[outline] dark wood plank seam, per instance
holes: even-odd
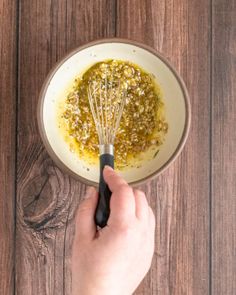
[[[68,16],[68,0],[66,0],[65,8],[66,12],[64,13],[66,13],[65,18],[65,29],[67,33]],[[66,33],[65,37],[65,41],[66,43],[65,48],[66,46],[66,51],[68,51],[68,36]]]
[[[113,3],[114,7],[113,11],[114,23],[114,34],[116,38],[117,36],[117,17],[118,5],[118,1],[116,0],[114,0],[114,5]]]
[[[213,136],[212,132],[213,126],[213,110],[212,112],[213,106],[213,100],[212,96],[213,92],[213,76],[212,78],[213,70],[213,0],[210,0],[210,10],[209,8],[210,14],[210,64],[209,68],[210,76],[210,87],[209,91],[210,95],[210,108],[209,121],[210,119],[209,128],[209,152],[210,156],[209,163],[209,294],[212,295],[212,241],[212,199],[213,183],[212,179],[213,175],[213,150],[212,152],[213,145],[212,140],[213,140],[212,136]]]
[[[19,46],[20,36],[20,0],[15,0],[16,2],[16,56],[15,75],[16,83],[15,102],[16,100],[15,107],[15,170],[14,197],[14,250],[14,254],[13,279],[13,293],[14,295],[17,293],[16,286],[16,237],[17,215],[16,211],[17,203],[17,181],[18,159],[18,115],[19,93],[19,82],[20,84],[19,75],[19,54],[20,50]]]

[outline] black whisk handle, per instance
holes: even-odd
[[[95,214],[95,224],[102,228],[106,226],[110,213],[110,204],[111,192],[103,177],[103,170],[106,165],[110,166],[110,167],[114,168],[114,156],[110,154],[104,154],[100,155],[100,171],[99,192],[99,196],[98,203]]]

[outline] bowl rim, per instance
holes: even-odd
[[[68,53],[54,65],[47,75],[42,86],[39,94],[39,98],[37,108],[37,117],[38,127],[41,139],[48,153],[57,166],[77,180],[78,180],[87,185],[98,186],[98,183],[87,179],[76,173],[63,163],[61,159],[57,156],[55,152],[51,146],[47,137],[45,128],[43,120],[43,109],[46,91],[53,77],[62,64],[68,59],[75,54],[89,47],[96,45],[107,43],[120,43],[132,45],[136,46],[145,50],[151,53],[161,60],[169,69],[173,73],[179,84],[181,88],[183,94],[185,105],[185,109],[186,115],[184,129],[180,140],[178,145],[175,150],[171,156],[161,167],[151,174],[137,181],[129,182],[129,185],[135,186],[140,185],[155,178],[165,171],[171,164],[175,161],[182,151],[187,139],[189,133],[191,118],[191,108],[189,95],[187,89],[183,80],[177,71],[165,57],[161,53],[149,46],[133,40],[129,39],[112,37],[113,38],[104,38],[92,41],[85,44],[74,49]]]

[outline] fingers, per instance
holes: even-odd
[[[98,199],[98,195],[94,187],[89,187],[87,191],[84,199],[79,206],[77,213],[76,222],[76,237],[74,237],[84,241],[91,241],[95,237],[96,231],[96,226],[94,220],[94,216]]]
[[[154,252],[155,246],[155,218],[154,214],[151,208],[152,207],[147,208],[149,209],[149,215],[148,213],[149,219],[149,227],[150,241],[152,249],[152,253]]]
[[[134,189],[134,194],[136,206],[136,216],[137,218],[142,220],[143,219],[148,219],[149,211],[149,206],[145,195],[144,192],[140,191],[141,190]]]
[[[142,191],[131,188],[123,178],[116,173],[113,169],[109,167],[105,167],[104,172],[104,178],[109,187],[112,192],[112,196],[110,202],[110,216],[108,222],[109,225],[114,224],[127,224],[135,217],[141,220],[145,219],[149,222],[152,229],[154,230],[155,226],[155,218],[151,208],[149,206],[145,195]]]
[[[148,207],[149,215],[148,213],[149,219],[149,223],[150,227],[153,232],[155,231],[155,224],[156,226],[155,216],[151,207]]]
[[[104,168],[104,178],[109,187],[112,192],[112,196],[110,202],[110,216],[108,222],[109,227],[111,224],[117,225],[123,225],[129,223],[135,216],[135,200],[132,188],[127,184],[125,180],[121,177],[111,168]]]
[[[122,186],[128,186],[127,182],[120,176],[110,167],[109,166],[105,166],[103,174],[104,176],[104,178],[109,187],[112,192],[115,191],[120,190],[118,189]]]

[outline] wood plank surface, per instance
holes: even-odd
[[[63,173],[56,167],[43,148],[37,129],[36,118],[36,109],[39,92],[46,75],[55,62],[70,50],[84,43],[100,37],[115,36],[113,1],[90,1],[84,0],[78,1],[74,0],[62,1],[50,0],[36,1],[26,0],[20,2],[20,41],[19,92],[18,139],[19,143],[18,156],[17,203],[17,228],[16,251],[16,293],[26,295],[71,294],[71,283],[70,264],[71,248],[73,236],[73,216],[80,198],[84,193],[86,187]]]
[[[192,108],[192,124],[188,141],[181,155],[175,163],[158,178],[141,187],[146,193],[156,216],[156,246],[151,270],[137,290],[134,295],[198,294],[203,295],[234,295],[236,288],[236,157],[235,146],[236,104],[235,100],[236,86],[236,0],[125,0],[40,0],[28,0],[20,1],[0,0],[0,7],[0,221],[0,293],[4,295],[18,294],[35,295],[71,294],[71,278],[70,265],[71,249],[74,232],[74,214],[80,199],[85,191],[85,186],[64,173],[55,165],[46,152],[39,137],[36,119],[36,109],[40,88],[50,68],[70,50],[95,39],[116,36],[140,41],[162,52],[176,68],[183,78],[189,91]]]
[[[126,1],[118,0],[117,25],[117,36],[130,38],[146,43],[160,51],[172,62],[185,81],[189,91],[192,107],[192,125],[188,142],[180,158],[162,176],[143,187],[147,193],[157,219],[156,240],[156,248],[151,270],[135,294],[139,295],[162,294],[209,294],[209,185],[210,181],[209,168],[209,163],[210,150],[209,145],[210,123],[209,119],[210,107],[210,10],[209,1],[168,0],[164,1],[149,0],[143,1],[132,0]]]
[[[16,11],[16,1],[2,0],[0,3],[0,64],[1,68],[0,73],[0,249],[0,293],[6,295],[14,294],[14,247],[15,239],[14,237],[15,229],[15,158],[16,106],[16,64],[17,60],[16,33],[16,26],[17,22]]]
[[[236,1],[213,0],[212,23],[213,27],[212,58],[212,148],[212,249],[212,294],[221,295],[233,295],[236,291],[236,147],[236,134],[235,130],[236,122],[236,21]]]

